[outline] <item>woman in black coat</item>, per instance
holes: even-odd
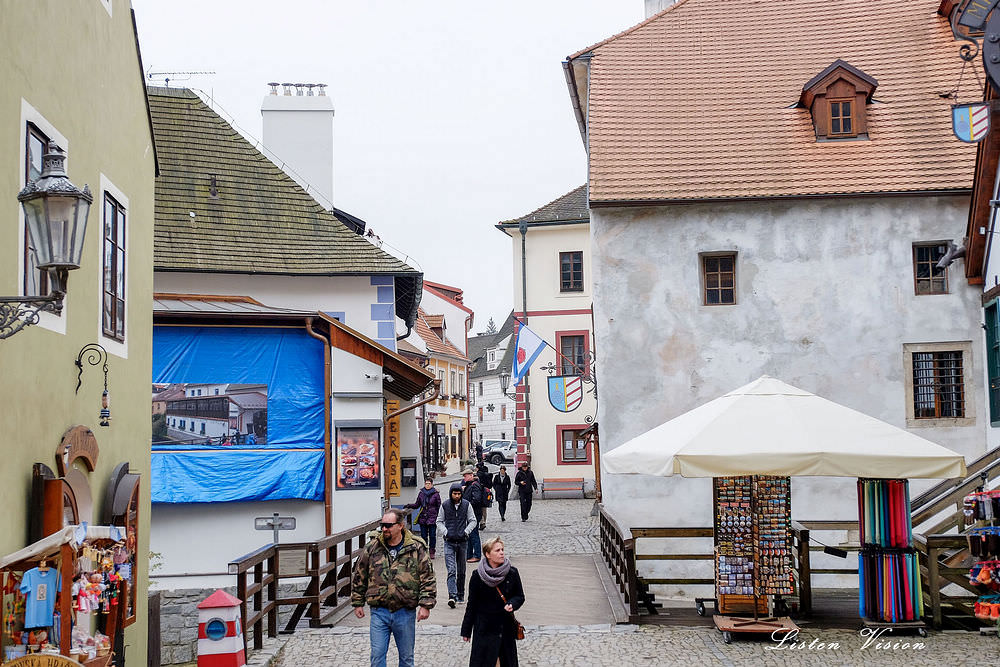
[[[498,536],[483,544],[483,558],[469,580],[468,601],[461,629],[461,636],[467,643],[472,637],[472,646],[469,667],[494,667],[498,660],[501,667],[517,667],[518,663],[516,644],[516,624],[512,613],[524,604],[524,594],[518,571],[505,556],[503,541]]]

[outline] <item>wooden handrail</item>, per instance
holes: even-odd
[[[911,506],[914,510],[919,510],[928,502],[945,493],[950,495],[950,491],[961,485],[963,481],[975,476],[995,462],[1000,461],[1000,447],[990,450],[966,466],[967,472],[966,478],[961,478],[945,480],[934,486],[912,499]]]
[[[960,502],[962,497],[973,491],[978,487],[982,485],[982,481],[978,474],[966,478],[959,484],[953,487],[947,494],[913,514],[912,525],[918,526],[947,508],[955,506],[956,502]],[[996,460],[985,467],[980,471],[989,475],[995,472],[1000,472],[1000,460]]]

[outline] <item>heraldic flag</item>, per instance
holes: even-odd
[[[519,323],[515,346],[515,352],[512,367],[512,378],[514,387],[518,385],[546,344],[536,333],[523,324]]]

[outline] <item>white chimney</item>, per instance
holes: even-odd
[[[281,83],[269,83],[271,93],[264,97],[261,108],[264,146],[281,167],[326,208],[333,208],[333,125],[334,109],[331,98],[325,95],[325,84]]]
[[[648,18],[664,10],[676,2],[676,0],[645,0],[645,17]]]

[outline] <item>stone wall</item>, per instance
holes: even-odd
[[[217,589],[180,589],[160,591],[161,665],[172,665],[190,663],[197,660],[198,615],[197,605]],[[291,597],[299,594],[306,588],[304,584],[279,584],[279,597]],[[291,605],[279,608],[279,629],[283,628],[294,609]],[[235,586],[222,589],[235,596]]]

